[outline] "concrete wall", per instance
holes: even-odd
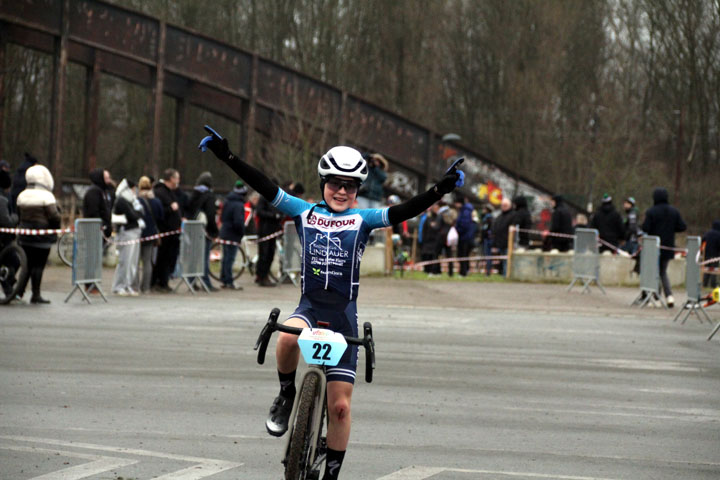
[[[559,281],[570,283],[572,276],[573,253],[553,253],[530,250],[514,252],[512,259],[512,267],[511,276],[513,280],[534,282]],[[606,286],[637,286],[639,282],[638,274],[632,273],[635,263],[635,259],[603,253],[600,257],[600,282]],[[673,286],[685,284],[686,265],[685,258],[677,258],[670,261],[668,268],[668,274],[670,281]]]

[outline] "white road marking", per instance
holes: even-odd
[[[111,457],[87,454],[69,451],[20,446],[0,445],[0,450],[8,450],[33,453],[41,452],[91,460],[91,462],[67,468],[32,478],[29,480],[77,480],[106,472],[115,469],[139,463],[133,459]]]
[[[125,448],[83,443],[69,442],[51,439],[20,436],[0,436],[2,439],[78,448],[134,455],[154,457],[193,463],[193,466],[155,478],[159,480],[198,480],[223,471],[239,467],[244,464],[221,460],[189,456],[178,455],[139,449]],[[60,480],[67,480],[63,477],[49,477],[45,480],[55,479]]]
[[[445,472],[450,472],[476,474],[501,475],[511,477],[570,480],[618,480],[602,477],[593,477],[579,476],[525,472],[486,470],[463,469],[451,468],[412,466],[382,477],[377,480],[421,480],[429,478],[437,474]]]

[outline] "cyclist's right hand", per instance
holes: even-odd
[[[229,148],[227,139],[222,137],[213,129],[209,125],[205,125],[204,128],[210,135],[203,138],[198,146],[199,149],[204,152],[206,149],[210,149],[219,160],[227,161],[232,154]]]

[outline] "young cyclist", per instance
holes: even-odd
[[[297,309],[288,317],[285,326],[318,328],[318,321],[329,322],[329,328],[346,335],[357,336],[359,322],[356,306],[359,284],[359,266],[370,232],[375,228],[391,226],[420,214],[446,194],[463,184],[464,174],[454,165],[435,186],[403,203],[382,209],[353,209],[359,186],[368,176],[368,166],[359,151],[346,146],[332,147],[318,162],[321,202],[313,204],[292,196],[281,189],[260,171],[239,159],[229,149],[227,140],[206,125],[209,135],[201,141],[199,148],[204,151],[208,148],[254,189],[285,214],[293,218],[302,244],[301,298]],[[348,443],[351,423],[350,407],[358,356],[357,345],[347,349],[338,365],[327,369],[327,396],[329,423],[327,433],[328,452],[323,480],[337,480]],[[266,424],[267,431],[273,436],[281,436],[286,432],[296,392],[295,377],[300,354],[296,335],[280,333],[277,343],[276,354],[280,392],[273,402]]]

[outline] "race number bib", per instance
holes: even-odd
[[[337,365],[346,349],[348,344],[342,334],[325,329],[321,329],[305,328],[298,338],[298,344],[301,350],[304,360],[308,364],[331,366]]]

